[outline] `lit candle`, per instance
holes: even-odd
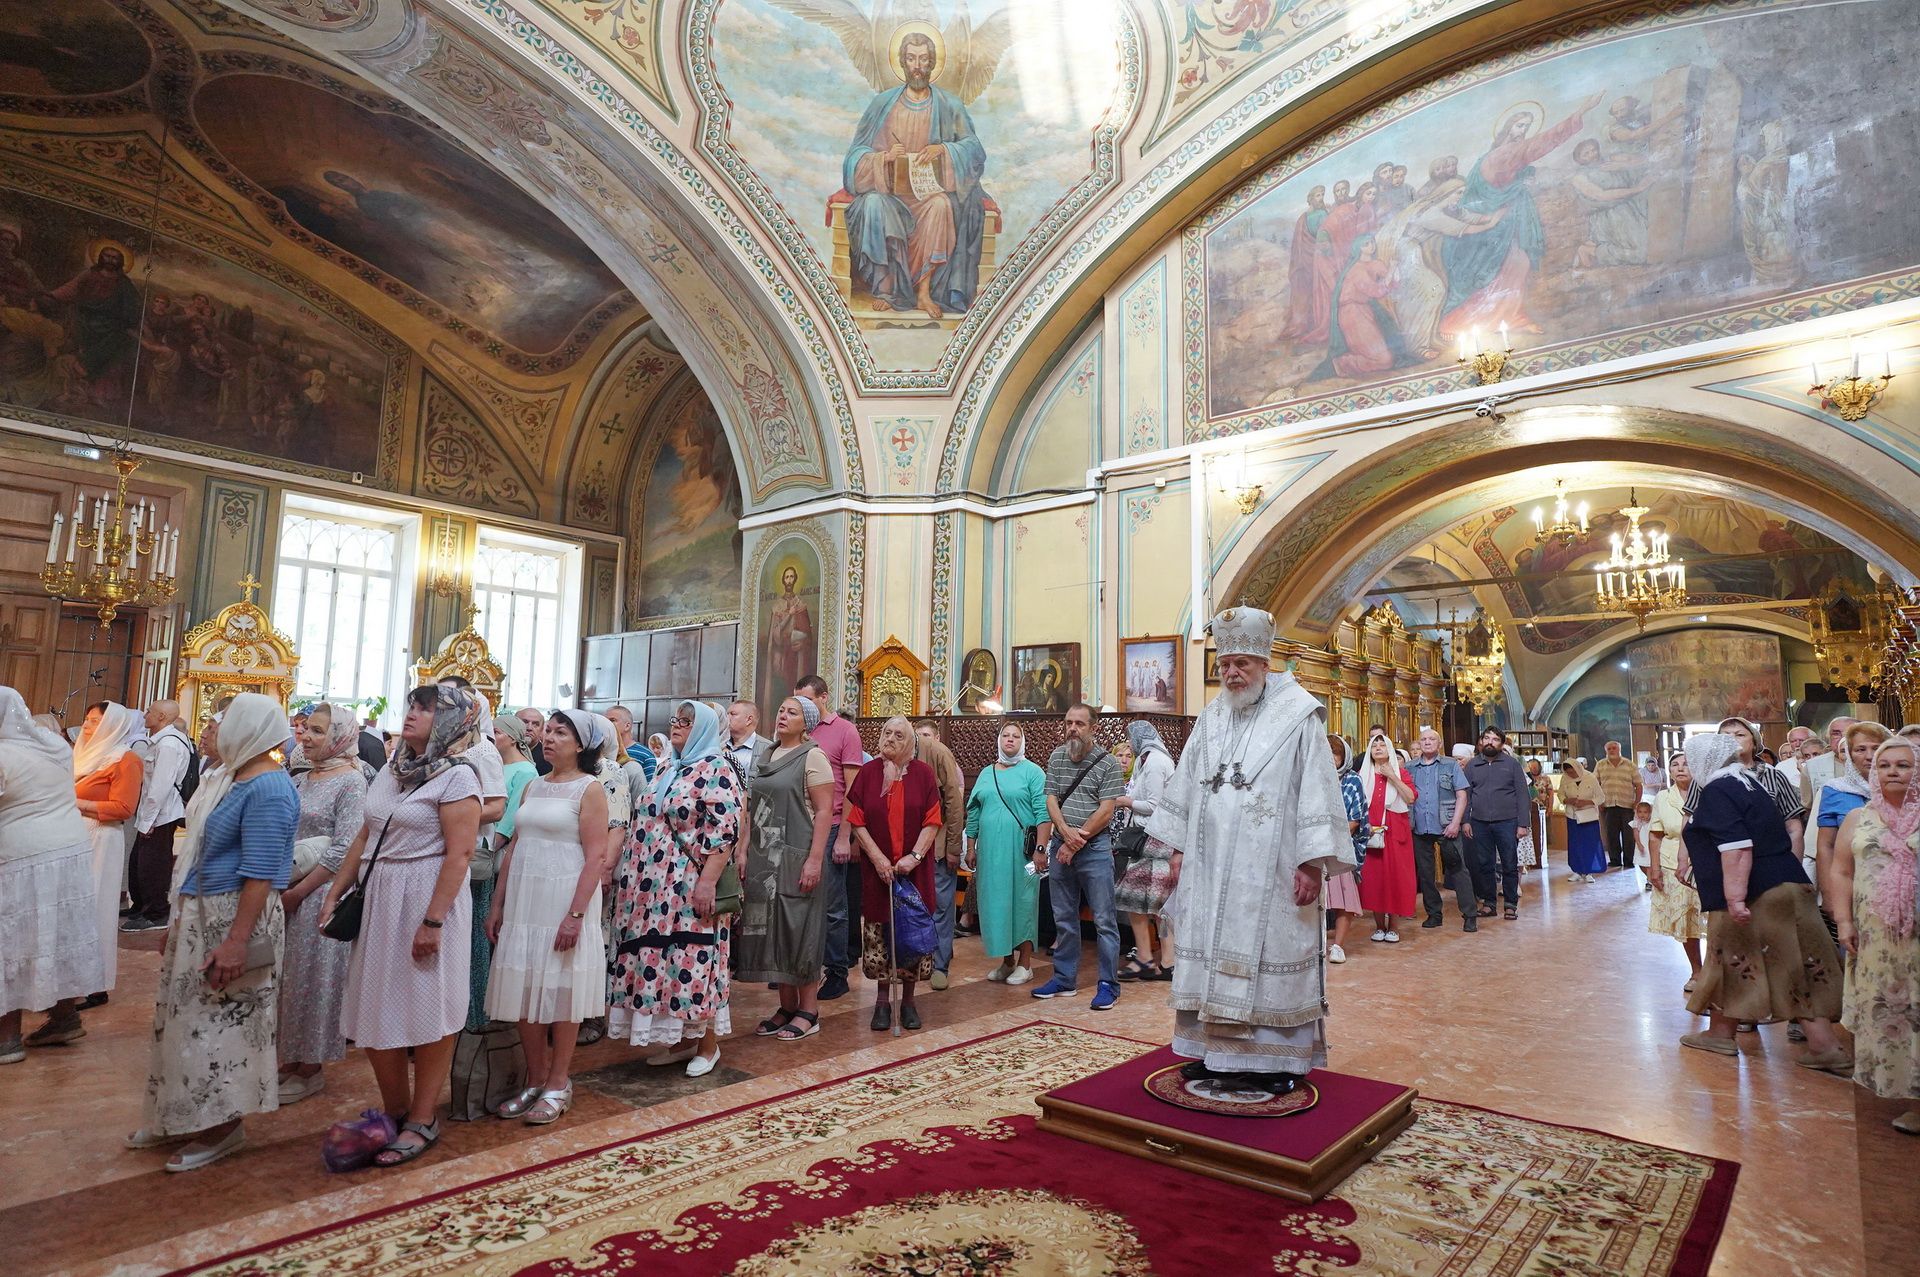
[[[1614,557],[1617,558],[1620,554],[1622,546],[1621,536],[1617,533],[1613,533],[1610,537],[1611,548]]]
[[[1510,345],[1508,329],[1508,325],[1506,321],[1502,321],[1499,326],[1502,350],[1510,350]]]
[[[137,531],[128,537],[128,556],[125,566],[130,578],[137,572],[139,556]]]
[[[1595,573],[1595,585],[1596,595],[1604,595],[1606,592],[1603,574]]]
[[[1810,388],[1822,388],[1822,383],[1817,368],[1817,362],[1810,362],[1809,366]]]
[[[1476,354],[1484,349],[1478,327],[1474,326],[1470,331],[1472,349]]]
[[[1468,336],[1464,333],[1459,334],[1457,340],[1459,361],[1466,362],[1469,358]]]
[[[47,553],[47,563],[51,565],[56,563],[60,533],[63,522],[63,514],[55,513]]]
[[[1860,360],[1858,344],[1854,342],[1851,348],[1851,376],[1857,379],[1859,375],[1859,368]]]
[[[65,561],[70,565],[75,562],[77,554],[77,535],[80,525],[80,509],[77,505],[75,516],[68,524],[68,538],[65,557]]]
[[[1578,516],[1579,526],[1582,533],[1588,532],[1588,519],[1589,507],[1588,503],[1582,502],[1578,508]]]
[[[167,573],[169,577],[177,576],[177,565],[179,534],[179,530],[175,529],[171,535]]]
[[[1533,521],[1536,527],[1536,533],[1543,532],[1544,528],[1544,510],[1540,507],[1536,506],[1532,513]]]

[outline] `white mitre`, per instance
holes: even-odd
[[[1214,638],[1217,656],[1221,658],[1233,655],[1252,655],[1270,661],[1275,637],[1275,623],[1272,614],[1262,610],[1243,606],[1225,609],[1212,619],[1210,629]]]

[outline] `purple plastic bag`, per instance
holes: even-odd
[[[329,1172],[339,1173],[360,1169],[372,1164],[375,1154],[396,1138],[397,1130],[390,1116],[379,1110],[368,1109],[359,1118],[333,1123],[324,1137],[322,1151],[324,1164]]]

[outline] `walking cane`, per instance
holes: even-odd
[[[898,985],[899,997],[895,999],[895,1012],[891,1019],[891,1035],[896,1038],[902,1036],[902,1013],[904,1009],[905,981],[900,976],[897,958],[897,922],[893,884],[888,883],[888,909],[887,930],[889,941],[889,962],[888,985]]]

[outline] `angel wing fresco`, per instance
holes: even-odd
[[[928,0],[879,0],[870,13],[854,0],[768,0],[772,5],[832,32],[843,46],[853,66],[876,92],[888,90],[904,80],[899,67],[899,42],[916,29],[931,36],[936,47],[937,68],[933,79],[969,106],[988,88],[1014,37],[1009,9],[1002,8],[974,27],[964,2],[956,7],[953,19],[941,28],[935,6]]]

